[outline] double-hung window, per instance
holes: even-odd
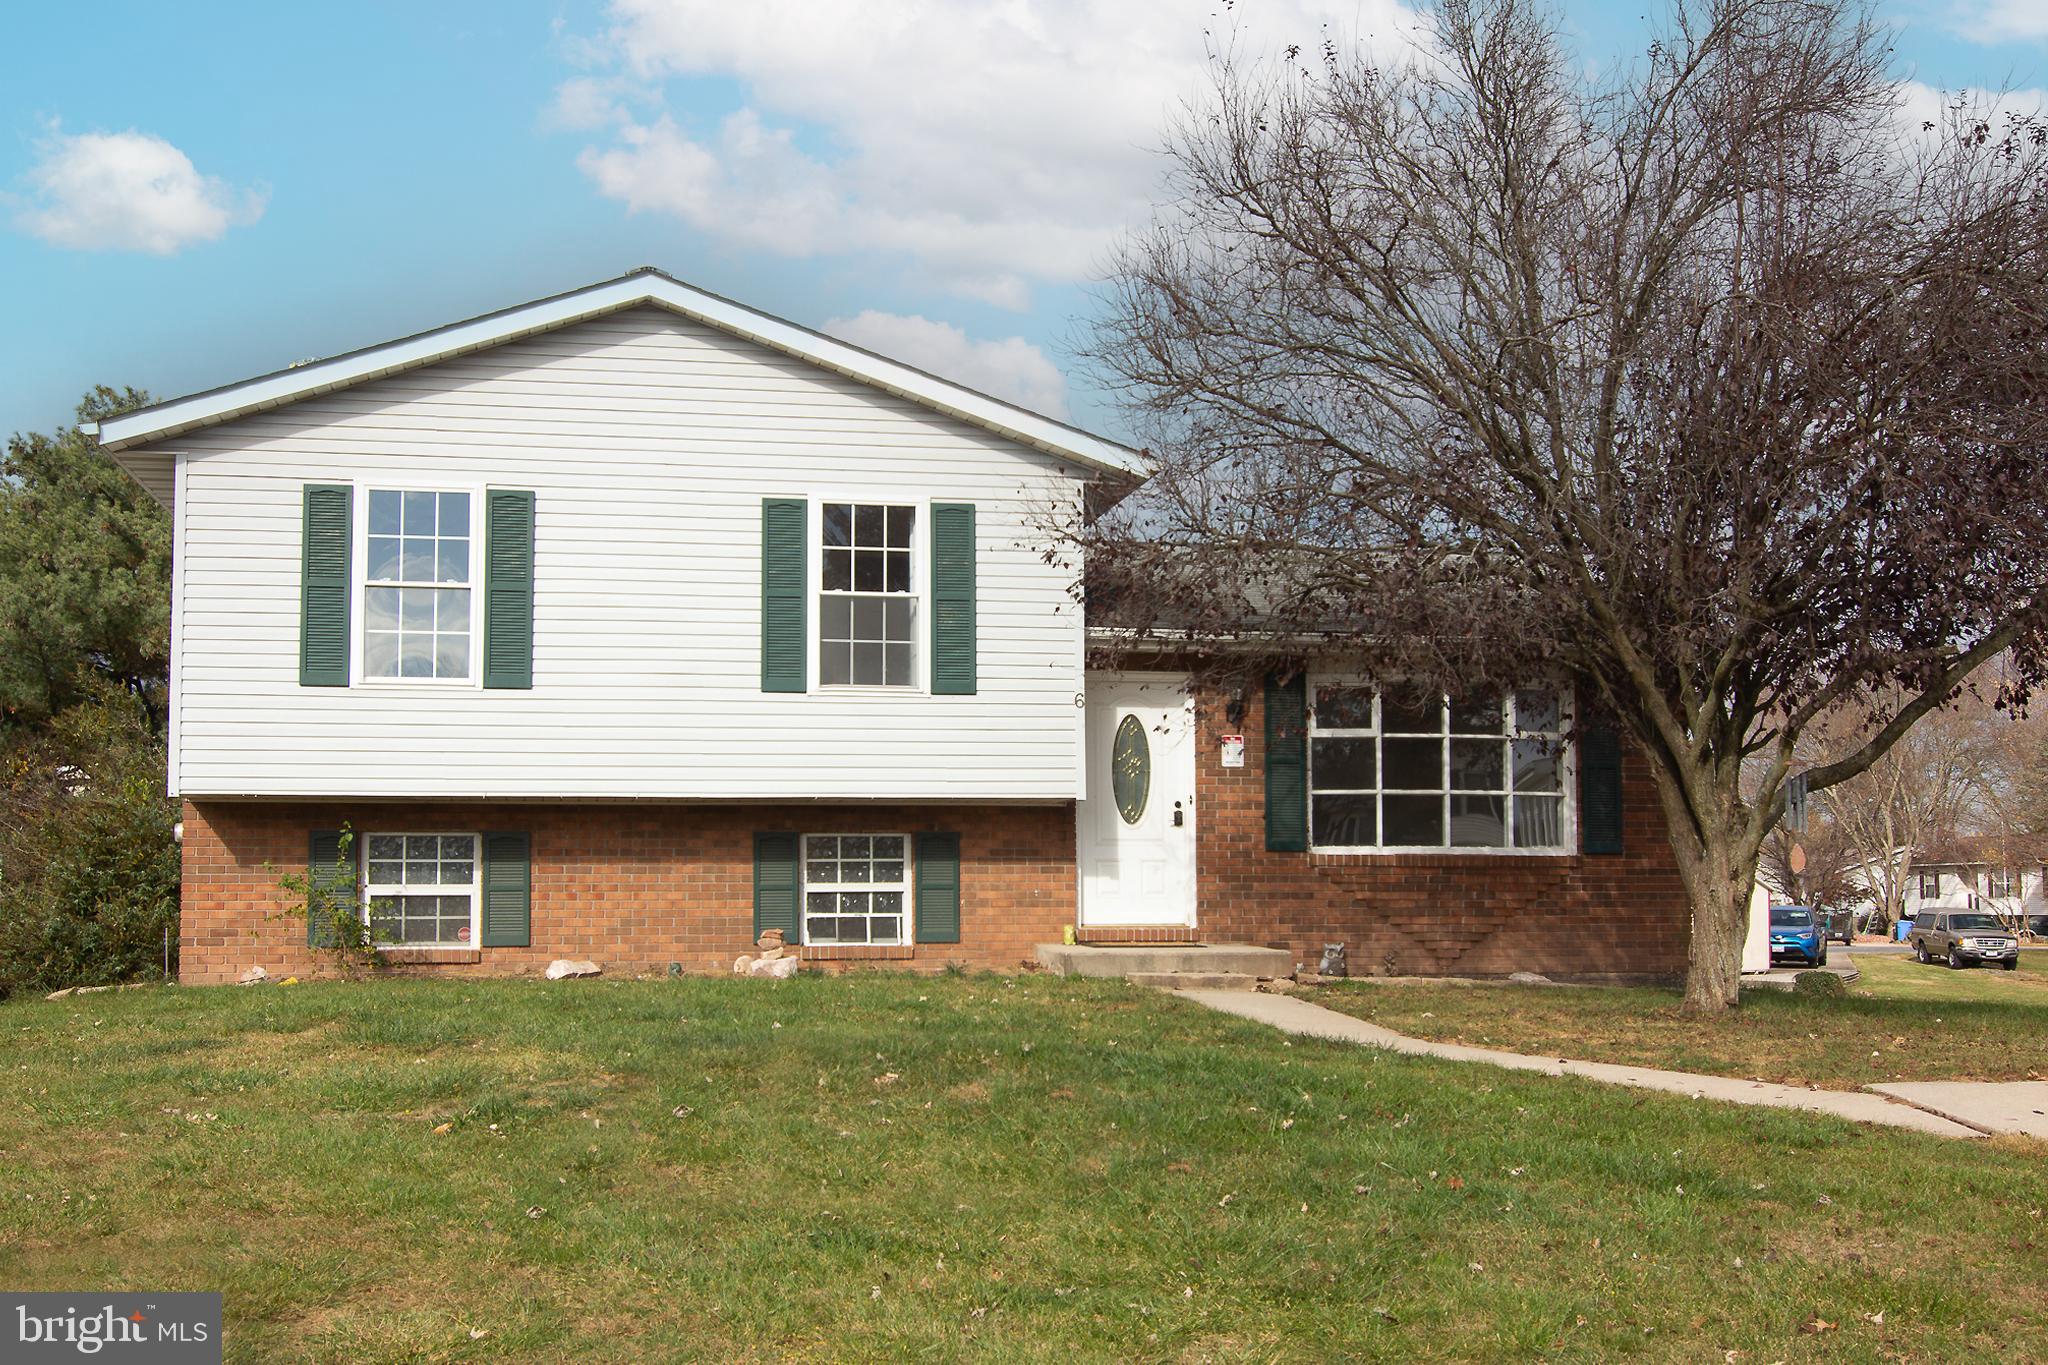
[[[1556,852],[1566,848],[1567,832],[1562,709],[1556,692],[1533,689],[1467,700],[1410,689],[1380,690],[1352,683],[1320,683],[1314,689],[1309,738],[1312,846],[1322,850],[1505,849]]]
[[[898,945],[908,942],[907,925],[908,881],[905,835],[804,835],[804,942],[819,946],[877,944]]]
[[[368,493],[367,533],[364,553],[362,676],[369,679],[472,679],[474,541],[470,492],[372,488]]]
[[[1986,871],[1984,894],[1989,897],[2002,899],[2012,897],[2015,893],[2014,888],[2015,878],[2010,870],[2001,868],[1993,868]]]
[[[917,686],[917,634],[918,580],[915,561],[917,508],[905,504],[823,503],[821,519],[818,678],[820,686]]]
[[[1919,900],[1932,901],[1940,899],[1942,895],[1942,874],[1938,871],[1922,871],[1917,875]]]
[[[478,871],[476,834],[369,834],[365,841],[367,853],[364,893],[365,914],[374,942],[396,946],[468,947],[475,945]]]

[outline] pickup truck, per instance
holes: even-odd
[[[2018,968],[2017,939],[1994,915],[1980,911],[1938,911],[1921,914],[1908,937],[1918,962],[1944,961],[1952,968],[1962,968],[1973,963],[1996,964],[2009,971]]]

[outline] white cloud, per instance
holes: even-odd
[[[1067,416],[1067,381],[1057,366],[1036,346],[1017,336],[995,341],[972,340],[957,326],[916,316],[866,310],[853,317],[828,321],[824,330],[854,344],[884,354],[963,385],[1014,402],[1034,412],[1062,419]]]
[[[1901,81],[1894,117],[1905,134],[1914,139],[1928,139],[1952,133],[1957,120],[1985,119],[1997,133],[2003,133],[2014,119],[2040,118],[2048,108],[2048,91],[2036,88],[1992,92],[1969,90],[1945,90],[1914,80]]]
[[[588,76],[569,79],[560,84],[542,119],[543,126],[562,130],[587,132],[611,126],[624,126],[632,122],[634,106],[659,103],[656,94],[640,84],[617,76]]]
[[[1993,44],[2017,40],[2048,40],[2048,7],[2039,0],[1979,0],[1978,4],[1963,3],[1948,11],[1949,26],[1961,36],[1978,43]]]
[[[820,6],[811,0],[614,0],[602,47],[611,54],[611,73],[648,86],[703,78],[735,82],[746,98],[705,125],[668,114],[637,118],[591,96],[589,75],[567,82],[557,106],[606,109],[614,133],[578,159],[599,190],[635,210],[668,214],[711,234],[792,256],[875,253],[904,257],[927,277],[958,294],[1013,308],[1027,307],[1032,284],[1089,279],[1120,229],[1147,220],[1161,167],[1154,155],[1170,117],[1204,87],[1209,26],[1225,13],[1223,40],[1249,56],[1359,37],[1385,54],[1409,50],[1415,18],[1395,0],[1269,0],[1239,16],[1206,0],[1008,0],[1000,4],[886,0]]]
[[[268,195],[262,190],[235,188],[217,177],[201,176],[185,153],[163,138],[139,132],[63,134],[53,128],[26,178],[29,194],[14,218],[19,228],[53,245],[74,249],[136,251],[168,256],[194,244],[218,239],[232,226],[253,222],[262,215]]]

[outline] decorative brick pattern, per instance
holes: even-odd
[[[1128,926],[1103,925],[1082,927],[1077,930],[1076,937],[1079,943],[1095,945],[1188,944],[1202,941],[1203,934],[1199,926],[1192,931],[1184,926],[1160,926],[1138,925]]]
[[[664,974],[672,961],[688,972],[725,972],[752,944],[752,835],[761,829],[825,833],[956,831],[962,838],[962,942],[897,950],[811,950],[804,955],[835,971],[864,965],[937,970],[953,963],[1008,970],[1022,965],[1038,943],[1057,942],[1077,909],[1073,807],[772,807],[620,804],[334,803],[205,800],[185,802],[180,977],[186,983],[226,983],[259,964],[274,978],[325,971],[326,960],[306,947],[303,919],[281,917],[287,901],[276,879],[305,865],[310,830],[349,825],[358,832],[525,830],[533,836],[532,947],[457,951],[392,966],[395,972],[443,975],[538,975],[555,958],[593,959],[611,974]]]
[[[1470,854],[1340,855],[1266,852],[1263,793],[1263,700],[1253,688],[1242,721],[1227,725],[1220,696],[1198,693],[1198,926],[1202,939],[1285,947],[1312,970],[1326,942],[1345,942],[1350,974],[1502,976],[1521,970],[1561,977],[1670,978],[1684,972],[1689,914],[1650,774],[1640,754],[1629,751],[1624,766],[1624,854],[1614,856]],[[1223,733],[1245,735],[1245,767],[1224,770],[1218,756]]]

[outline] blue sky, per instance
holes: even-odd
[[[168,397],[437,325],[653,263],[695,284],[1115,433],[1114,405],[1070,361],[1109,242],[1151,202],[1159,119],[1198,75],[1204,32],[1233,24],[1249,45],[1314,38],[1321,24],[1391,43],[1404,17],[1395,0],[1241,0],[1224,15],[1224,0],[844,0],[492,0],[488,3],[101,4],[10,6],[0,26],[8,73],[0,95],[0,432],[57,427],[91,383],[134,384]],[[1939,88],[2048,85],[2048,0],[1976,0],[1960,5],[1892,6],[1902,75]],[[1565,16],[1590,62],[1640,46],[1652,7],[1615,0],[1563,0]]]

